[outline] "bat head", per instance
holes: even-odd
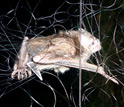
[[[79,41],[80,41],[81,46],[86,50],[84,51],[87,51],[91,53],[94,53],[100,50],[101,48],[101,44],[99,40],[100,39],[98,39],[93,36],[87,31],[83,29],[80,29],[79,32],[80,32],[80,36],[81,36]]]

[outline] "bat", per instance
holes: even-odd
[[[52,69],[56,72],[59,72],[64,73],[70,69],[68,68],[78,68],[78,70],[81,66],[81,69],[97,73],[101,75],[109,80],[113,81],[114,83],[119,84],[116,78],[114,77],[112,77],[105,73],[104,68],[101,66],[100,66],[93,64],[87,62],[91,55],[92,55],[101,49],[101,45],[100,40],[96,38],[87,31],[83,29],[80,29],[78,30],[60,31],[59,33],[50,35],[45,37],[38,37],[31,39],[27,38],[29,37],[24,37],[19,52],[17,56],[17,60],[15,62],[13,69],[14,69],[11,75],[12,79],[13,78],[17,77],[20,81],[20,79],[24,79],[31,76],[33,71],[37,76],[38,76],[40,80],[44,80],[43,79],[40,72],[41,72],[48,69],[48,70]],[[81,60],[81,64],[80,66],[79,60]],[[80,52],[80,48],[81,46],[81,50]]]

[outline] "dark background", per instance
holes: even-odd
[[[30,38],[40,36],[44,36],[52,34],[57,32],[60,30],[64,30],[75,29],[79,28],[79,0],[56,0],[58,1],[52,0],[14,0],[5,0],[0,2],[0,65],[0,106],[3,107],[13,106],[14,107],[28,107],[31,105],[34,107],[40,107],[41,105],[45,107],[53,107],[56,101],[56,107],[70,107],[78,106],[78,69],[72,69],[64,74],[57,74],[52,71],[42,71],[43,79],[42,83],[34,74],[32,77],[25,80],[11,80],[10,76],[14,62],[22,40],[23,40],[24,36],[28,36]],[[88,72],[83,72],[82,85],[82,107],[124,107],[124,94],[123,81],[124,83],[123,75],[124,61],[123,63],[124,56],[123,52],[124,40],[124,21],[123,23],[124,17],[124,4],[123,0],[116,1],[112,0],[106,1],[108,0],[84,0],[83,3],[82,20],[83,18],[83,27],[100,39],[102,45],[101,56],[97,52],[100,64],[106,64],[105,68],[106,72],[109,68],[112,73],[117,76],[120,81],[120,85],[117,85],[110,81],[106,84],[106,80],[104,77]],[[91,58],[94,64],[96,63],[95,59]],[[56,100],[54,99],[56,94]]]

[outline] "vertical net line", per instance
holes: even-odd
[[[80,53],[79,64],[79,107],[81,107],[81,105],[82,99],[81,101],[82,98],[81,97],[82,93],[81,95],[82,91],[82,76],[81,63],[81,50],[82,52],[81,47],[81,43],[80,46],[80,51],[79,55]],[[79,9],[80,7],[79,11],[80,11],[79,24],[80,25],[79,36],[80,44],[81,42],[81,35],[82,21],[82,0],[80,0],[80,4]]]

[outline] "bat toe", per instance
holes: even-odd
[[[18,80],[22,80],[27,78],[31,76],[32,75],[31,71],[26,68],[21,68],[23,69],[18,69],[13,71],[11,75],[11,78],[14,78],[12,79],[17,78]]]

